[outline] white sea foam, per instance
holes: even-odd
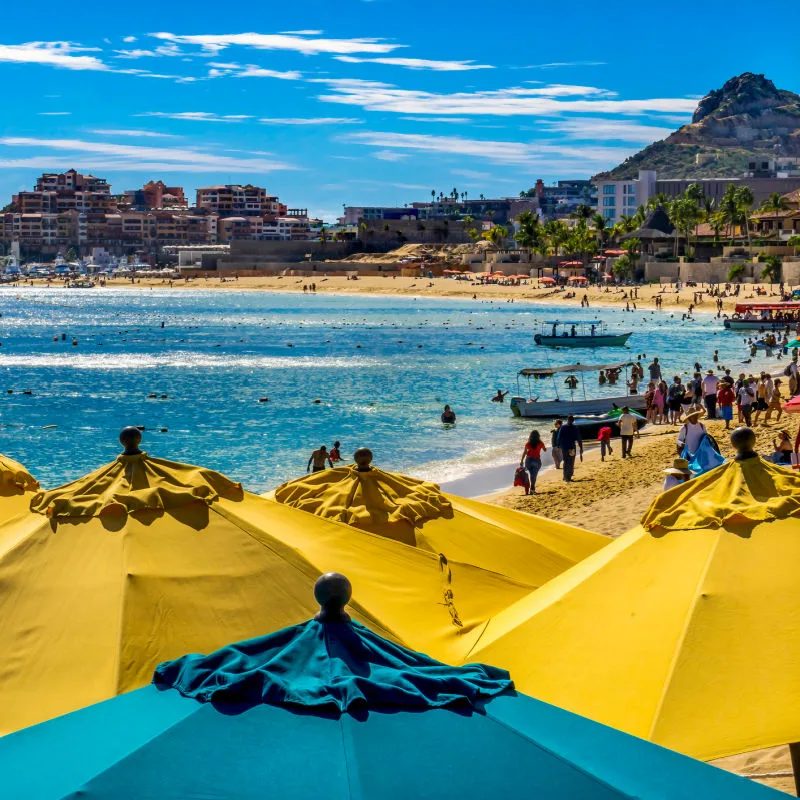
[[[239,369],[245,368],[266,369],[295,369],[368,368],[386,366],[387,362],[372,358],[330,357],[301,356],[293,357],[211,355],[197,352],[151,353],[144,354],[104,352],[90,355],[77,353],[24,355],[0,355],[0,367],[15,367],[38,368],[42,367],[109,370],[142,370],[166,367],[172,368]]]

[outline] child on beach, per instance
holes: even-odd
[[[609,426],[604,426],[599,430],[597,439],[600,443],[601,461],[605,461],[606,454],[612,454],[613,452],[611,445],[612,430]]]

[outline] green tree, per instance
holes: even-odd
[[[480,238],[480,234],[476,228],[472,228],[467,231],[467,234],[472,241],[476,241]]]
[[[677,232],[684,235],[686,241],[684,249],[684,254],[689,255],[691,233],[702,219],[702,213],[696,202],[689,197],[683,196],[673,201],[670,205],[668,211],[669,217]],[[676,236],[674,253],[677,258],[679,237]]]
[[[518,245],[528,251],[529,262],[532,261],[532,253],[539,250],[542,246],[543,230],[538,215],[530,211],[526,211],[521,213],[517,220],[519,224],[519,228],[515,238]]]
[[[609,229],[607,225],[607,221],[604,215],[600,213],[595,213],[592,217],[592,224],[598,239],[598,242],[601,247],[605,245],[609,234]]]
[[[800,250],[800,235],[796,235],[789,238],[787,245],[794,248],[794,256],[798,255],[798,250]]]
[[[689,184],[684,192],[684,197],[694,202],[698,207],[702,207],[705,196],[702,187],[696,183]]]
[[[728,271],[727,280],[731,282],[740,282],[742,278],[745,268],[744,264],[737,264],[731,266]]]
[[[725,222],[723,214],[721,212],[717,211],[706,216],[706,220],[714,233],[714,244],[719,245],[719,234],[725,226]]]
[[[69,264],[78,260],[78,255],[74,247],[70,247],[67,251],[65,255],[65,261]]]
[[[646,206],[648,211],[657,209],[658,208],[664,208],[666,209],[670,202],[669,198],[663,192],[659,192],[648,200]]]
[[[322,243],[323,247],[327,241],[328,237],[328,232],[327,230],[323,225],[320,230],[320,242]]]
[[[782,262],[777,256],[768,256],[763,260],[764,267],[760,275],[761,280],[768,280],[771,288],[774,283],[780,283]]]
[[[613,268],[613,274],[617,277],[624,280],[631,279],[634,274],[634,265],[629,255],[623,255],[616,259]]]
[[[640,205],[633,217],[636,227],[637,228],[641,227],[647,219],[647,212],[644,206]]]
[[[634,237],[626,240],[623,244],[623,249],[625,249],[628,257],[635,268],[637,264],[639,255],[641,251],[641,239]]]
[[[739,211],[739,219],[744,225],[749,247],[751,243],[750,230],[750,215],[754,200],[754,196],[752,191],[749,186],[744,185],[737,188],[735,192],[735,199],[737,207]]]
[[[585,262],[589,256],[597,252],[598,246],[594,230],[589,228],[585,220],[580,219],[576,225],[568,231],[566,246],[569,253],[578,256]]]
[[[505,241],[508,236],[508,229],[504,226],[496,225],[483,233],[483,238],[493,244],[498,249],[504,249]]]
[[[570,216],[577,219],[586,221],[593,217],[594,211],[593,207],[586,204],[579,204]]]
[[[760,204],[759,209],[766,212],[775,212],[775,213],[786,210],[789,208],[787,201],[777,192],[774,192]]]
[[[720,204],[719,212],[722,216],[729,235],[731,245],[734,243],[735,229],[740,219],[740,211],[737,203],[736,194],[736,186],[730,183],[727,187]]]
[[[569,231],[565,222],[560,220],[550,220],[543,225],[543,232],[545,236],[546,246],[545,252],[551,252],[555,255],[559,255],[561,249],[565,247],[569,236]]]

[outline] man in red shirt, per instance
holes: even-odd
[[[720,381],[719,388],[717,392],[717,403],[721,418],[725,420],[725,426],[726,430],[730,429],[733,413],[733,405],[736,399],[736,395],[732,387],[732,380],[726,376]]]

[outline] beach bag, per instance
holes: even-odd
[[[694,476],[701,475],[725,463],[725,459],[720,453],[716,442],[710,435],[706,433],[701,440],[696,450],[693,454],[689,451],[688,447],[684,447],[682,455],[689,463],[689,468]]]
[[[517,487],[519,486],[528,489],[530,484],[528,474],[524,467],[518,467],[515,471],[513,486]]]

